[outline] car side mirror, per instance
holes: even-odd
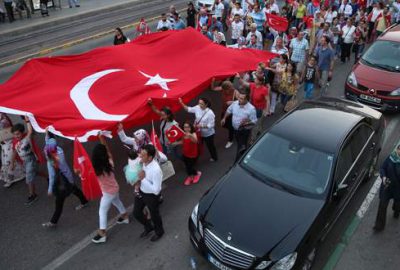
[[[341,198],[346,191],[348,187],[348,185],[346,184],[340,183],[336,188],[334,194],[333,192],[333,197],[337,199]]]

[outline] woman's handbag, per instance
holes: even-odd
[[[165,162],[160,164],[161,169],[163,174],[163,178],[162,181],[164,181],[173,176],[174,174],[175,176],[175,171],[172,162],[168,160],[168,161]]]
[[[297,98],[295,94],[286,104],[284,108],[285,113],[286,112],[290,111],[296,107],[297,105]]]

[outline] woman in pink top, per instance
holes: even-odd
[[[107,214],[112,203],[117,208],[121,215],[116,222],[119,224],[128,224],[129,220],[127,212],[119,197],[119,186],[116,180],[113,172],[114,168],[113,159],[105,140],[103,136],[99,134],[99,137],[101,144],[96,145],[92,154],[92,161],[95,172],[98,178],[100,187],[102,191],[103,195],[100,202],[99,213],[99,229],[97,235],[91,240],[95,243],[102,243],[106,242]]]

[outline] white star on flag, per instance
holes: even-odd
[[[139,71],[141,74],[150,79],[144,84],[147,85],[153,85],[158,84],[162,89],[166,90],[170,90],[168,87],[167,83],[175,81],[177,81],[177,79],[169,79],[163,78],[158,74],[154,75],[156,76],[151,76],[141,71]]]

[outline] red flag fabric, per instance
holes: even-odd
[[[99,185],[97,176],[96,175],[90,159],[86,151],[78,139],[75,139],[74,143],[73,166],[75,172],[80,175],[82,186],[82,190],[85,196],[89,200],[93,200],[101,197],[102,193]]]
[[[286,18],[276,15],[269,13],[271,14],[266,14],[267,18],[267,22],[269,26],[277,31],[285,32],[288,28],[289,24],[287,18]]]
[[[150,134],[151,141],[154,146],[158,151],[163,152],[163,151],[160,141],[156,132],[155,131],[154,126],[152,127],[151,136]]]
[[[157,107],[170,106],[173,112],[182,109],[176,100],[181,97],[186,103],[197,96],[209,86],[213,77],[222,79],[244,71],[254,70],[259,62],[267,62],[278,55],[266,51],[247,49],[236,50],[215,44],[191,27],[184,30],[159,32],[141,36],[127,44],[99,48],[83,54],[68,56],[46,57],[28,61],[5,83],[0,86],[0,112],[22,115],[28,115],[35,130],[43,133],[48,126],[51,133],[74,140],[76,136],[82,143],[90,138],[95,139],[99,131],[109,131],[116,132],[117,123],[122,122],[127,128],[148,123],[156,116],[146,104],[150,97]]]
[[[303,21],[306,25],[307,30],[308,29],[313,27],[313,16],[305,16],[303,17]]]
[[[175,125],[174,125],[169,129],[167,130],[166,134],[168,138],[168,140],[172,143],[173,143],[179,140],[185,135],[184,131]]]
[[[312,0],[313,6],[315,7],[319,7],[320,5],[320,0]]]

